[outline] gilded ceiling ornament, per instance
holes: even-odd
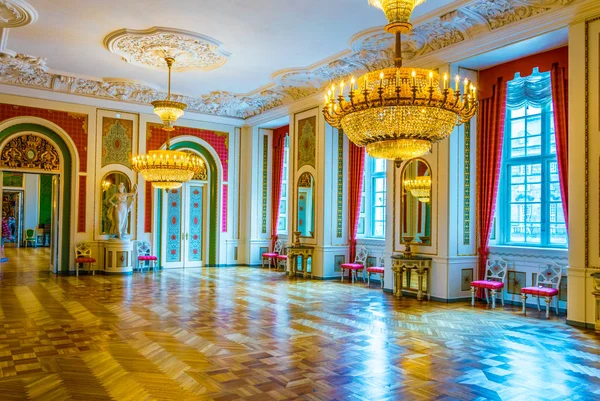
[[[171,28],[154,27],[146,30],[135,30],[123,29],[110,33],[104,40],[105,47],[112,53],[117,54],[126,62],[148,68],[162,70],[166,69],[164,61],[165,57],[171,57],[177,60],[173,68],[175,71],[198,70],[209,71],[223,66],[231,54],[222,49],[222,44],[215,39],[198,33]]]
[[[60,171],[60,159],[57,151],[52,144],[41,137],[27,134],[11,139],[4,147],[0,155],[0,167],[17,168],[37,169],[49,171]]]
[[[306,172],[299,177],[298,182],[298,187],[303,188],[311,188],[312,186],[312,176],[310,173]]]
[[[33,23],[37,20],[38,16],[37,12],[30,4],[23,0],[0,0],[0,28],[15,28],[25,26]]]

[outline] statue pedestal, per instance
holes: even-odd
[[[133,265],[132,258],[133,248],[133,244],[131,240],[111,239],[106,242],[105,249],[105,255],[104,259],[105,265],[105,272],[109,274],[116,274],[131,273]]]

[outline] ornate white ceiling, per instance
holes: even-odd
[[[37,13],[33,7],[26,2],[21,0],[0,0],[0,28],[14,28],[28,25],[36,21],[37,17]]]
[[[16,55],[0,54],[0,82],[82,95],[139,103],[147,103],[166,96],[155,85],[164,86],[164,73],[153,75],[151,80],[136,81],[132,77],[146,78],[145,69],[135,65],[158,67],[158,50],[170,40],[173,48],[184,49],[182,69],[209,69],[223,64],[229,55],[216,40],[186,31],[159,29],[144,31],[128,31],[122,29],[106,37],[105,47],[132,62],[127,72],[134,71],[135,75],[120,74],[122,67],[111,64],[116,72],[110,71],[110,76],[125,76],[121,78],[92,78],[77,71],[78,65],[68,66],[75,71],[65,72],[40,57],[24,55],[20,48],[31,48],[27,41],[12,39],[19,33],[11,33],[10,47],[20,52]],[[253,78],[254,74],[226,70],[240,65],[236,57],[236,49],[244,55],[242,62],[258,62],[243,52],[236,41],[230,43],[219,35],[228,51],[233,47],[231,59],[225,66],[217,70],[221,78],[202,86],[210,89],[208,94],[191,94],[189,88],[199,82],[193,72],[174,74],[180,84],[174,87],[175,92],[185,88],[181,83],[184,78],[189,90],[181,90],[175,100],[186,102],[189,110],[210,114],[246,118],[319,92],[333,80],[389,65],[392,59],[391,50],[392,37],[378,27],[364,30],[352,37],[349,49],[331,53],[338,54],[304,68],[281,69],[270,76],[270,81],[261,86],[261,81]],[[479,0],[446,2],[430,0],[426,15],[415,12],[414,29],[403,41],[403,58],[409,62],[463,44],[480,36],[502,31],[507,26],[525,20],[534,21],[537,16],[557,11],[583,0]],[[343,15],[330,14],[329,36],[333,38],[338,27],[361,26],[356,20],[345,21],[345,15],[352,19],[356,13],[362,20],[384,23],[384,15],[368,7],[366,0],[341,0],[351,12]],[[252,45],[257,57],[266,53],[292,52],[299,40],[288,42],[288,48],[281,48],[278,36],[286,34],[258,26],[247,28],[247,35],[238,39],[243,44],[248,43],[248,37],[266,35],[264,41]],[[245,80],[239,86],[253,84],[261,87],[243,94],[222,89],[231,84],[231,80]],[[324,27],[316,21],[303,20],[296,16],[297,23],[307,32],[313,30],[322,35]],[[295,58],[311,62],[311,56],[322,54],[321,46],[333,50],[324,40],[313,43],[314,50]],[[203,47],[201,54],[210,56],[194,57],[194,42]],[[268,63],[268,57],[261,67],[265,72],[282,61]],[[77,8],[89,4],[94,0],[79,0]],[[40,24],[47,18],[55,18],[40,11]],[[303,0],[318,8],[322,1]],[[0,0],[0,4],[17,4],[17,0]],[[239,4],[236,0],[223,0],[219,3]],[[115,57],[104,50],[103,59]],[[224,37],[229,27],[221,25]],[[38,0],[45,5],[51,0]],[[295,13],[291,9],[278,12]],[[266,0],[256,0],[258,5]],[[290,25],[289,30],[298,28]],[[124,66],[129,65],[118,60]]]

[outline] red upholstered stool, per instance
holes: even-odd
[[[472,297],[472,307],[475,303],[475,295],[476,289],[480,288],[484,289],[486,300],[489,304],[488,291],[491,291],[492,299],[492,308],[495,309],[498,290],[502,295],[502,289],[504,288],[507,271],[507,262],[501,259],[487,259],[486,280],[479,280],[470,282]],[[504,297],[501,296],[502,305],[504,306]]]
[[[356,250],[356,255],[354,263],[344,263],[340,265],[342,272],[341,276],[341,280],[343,283],[344,274],[345,270],[348,270],[350,274],[352,283],[358,279],[358,271],[363,271],[363,282],[364,280],[364,268],[368,253],[367,249],[363,246],[359,246]]]
[[[559,294],[559,290],[563,267],[555,263],[551,263],[546,265],[540,266],[537,276],[537,283],[538,287],[527,287],[521,288],[522,310],[524,315],[526,312],[526,303],[527,295],[537,296],[537,307],[540,312],[540,297],[544,297],[546,302],[546,318],[548,318],[550,305],[554,297]],[[558,305],[558,297],[556,300],[556,313],[559,314]]]
[[[277,256],[282,252],[283,247],[283,243],[281,240],[277,240],[274,247],[273,252],[267,252],[262,254],[262,259],[261,266],[264,267],[265,260],[268,260],[268,266],[270,270],[271,266],[272,262],[274,266],[277,267],[276,260]]]
[[[136,241],[135,247],[136,245],[137,266],[133,267],[138,269],[143,272],[144,267],[149,268],[155,269],[158,257],[151,255],[151,248],[149,242],[145,241]]]
[[[94,276],[95,273],[96,259],[92,257],[92,250],[89,244],[85,243],[78,243],[75,247],[75,258],[76,276],[78,277],[79,273],[79,269],[84,267],[85,264],[88,264],[88,273],[91,271]]]
[[[383,290],[384,284],[384,271],[385,261],[383,257],[380,257],[379,260],[378,266],[369,267],[366,269],[367,273],[367,286],[370,287],[370,278],[371,274],[379,274],[380,278],[381,287]]]

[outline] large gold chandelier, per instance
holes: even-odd
[[[412,179],[408,179],[404,180],[404,187],[407,192],[409,192],[422,203],[429,203],[431,199],[431,188],[432,184],[430,176],[418,176]]]
[[[141,155],[133,157],[132,162],[132,169],[141,174],[146,181],[151,182],[153,187],[166,190],[175,189],[181,187],[182,183],[190,181],[194,176],[202,171],[204,167],[202,159],[189,153],[178,151],[170,150],[170,132],[174,130],[174,124],[184,113],[187,104],[179,102],[171,101],[171,71],[175,60],[171,57],[166,57],[165,60],[169,69],[168,92],[167,99],[152,102],[155,114],[157,114],[163,122],[163,129],[168,133],[166,145],[166,149],[149,151],[148,155]]]
[[[333,85],[325,97],[325,103],[323,111],[326,121],[334,127],[343,129],[350,140],[358,146],[366,148],[367,153],[373,157],[393,160],[399,162],[424,155],[430,152],[432,144],[445,139],[450,135],[454,127],[470,120],[477,110],[476,89],[467,78],[462,82],[458,75],[454,81],[454,88],[451,88],[448,75],[444,74],[442,86],[439,74],[435,71],[417,68],[413,69],[402,67],[401,48],[401,35],[410,31],[412,26],[409,20],[413,9],[426,0],[369,0],[369,4],[383,10],[389,22],[385,27],[386,31],[396,36],[394,67],[366,73],[357,80],[352,78],[347,88],[343,81],[339,85]]]

